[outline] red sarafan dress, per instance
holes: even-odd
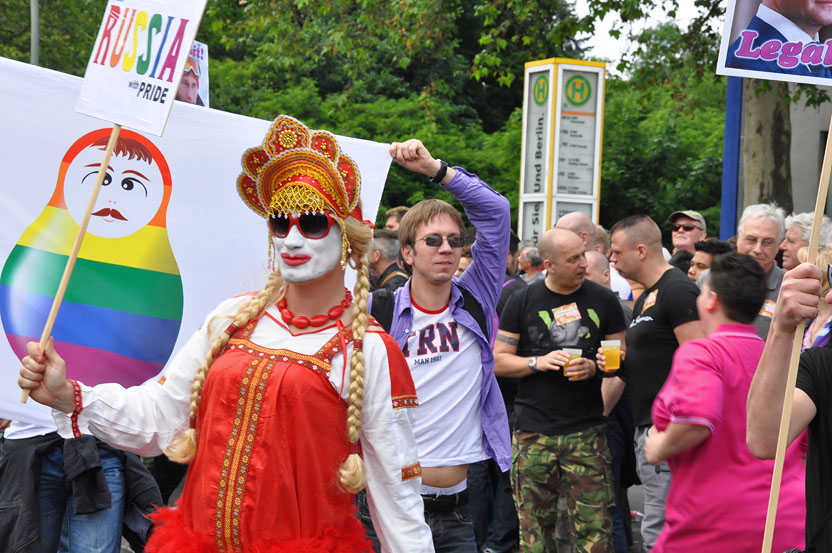
[[[304,355],[284,349],[266,349],[249,340],[259,317],[237,331],[209,370],[199,407],[197,425],[199,445],[177,508],[163,508],[153,518],[157,525],[145,549],[150,553],[243,552],[247,553],[320,552],[368,552],[372,550],[353,508],[354,495],[341,490],[337,471],[350,452],[346,429],[346,405],[328,379],[332,357],[342,354],[352,339],[350,330],[339,330],[314,356]]]

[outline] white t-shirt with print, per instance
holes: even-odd
[[[421,465],[425,467],[454,466],[488,459],[484,446],[481,420],[482,366],[480,347],[474,334],[454,320],[448,306],[438,311],[429,311],[421,308],[413,301],[413,323],[404,351],[417,392],[419,407],[412,419]]]

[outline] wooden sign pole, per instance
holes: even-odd
[[[763,540],[762,553],[771,553],[774,529],[786,448],[788,444],[788,435],[792,412],[792,406],[803,335],[806,321],[802,321],[796,329],[791,354],[777,444],[775,461]],[[826,201],[832,165],[832,119],[831,117],[822,167],[814,214],[811,234],[808,249],[808,262],[814,264],[817,256],[819,237]]]
[[[121,129],[121,125],[115,124],[113,128],[105,151],[104,158],[100,166],[95,183],[91,192],[87,207],[74,242],[72,250],[67,262],[44,328],[40,340],[40,353],[44,354],[46,342],[50,335],[73,270],[95,204],[101,186],[105,177],[111,156],[117,142]],[[29,395],[29,389],[23,391],[20,402],[25,404]]]

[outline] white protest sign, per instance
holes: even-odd
[[[88,64],[76,109],[80,113],[140,131],[161,136],[176,95],[179,82],[207,0],[109,0]]]

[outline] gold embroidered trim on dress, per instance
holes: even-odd
[[[265,359],[279,361],[291,361],[295,362],[322,374],[327,377],[331,368],[329,363],[317,357],[305,355],[285,349],[274,349],[264,348],[245,339],[229,339],[227,350],[237,349]]]
[[[266,359],[254,359],[249,364],[241,383],[236,412],[226,450],[219,484],[217,504],[216,526],[217,546],[220,551],[241,551],[242,546],[239,535],[240,517],[247,472],[253,443],[266,383],[269,377],[273,363]]]

